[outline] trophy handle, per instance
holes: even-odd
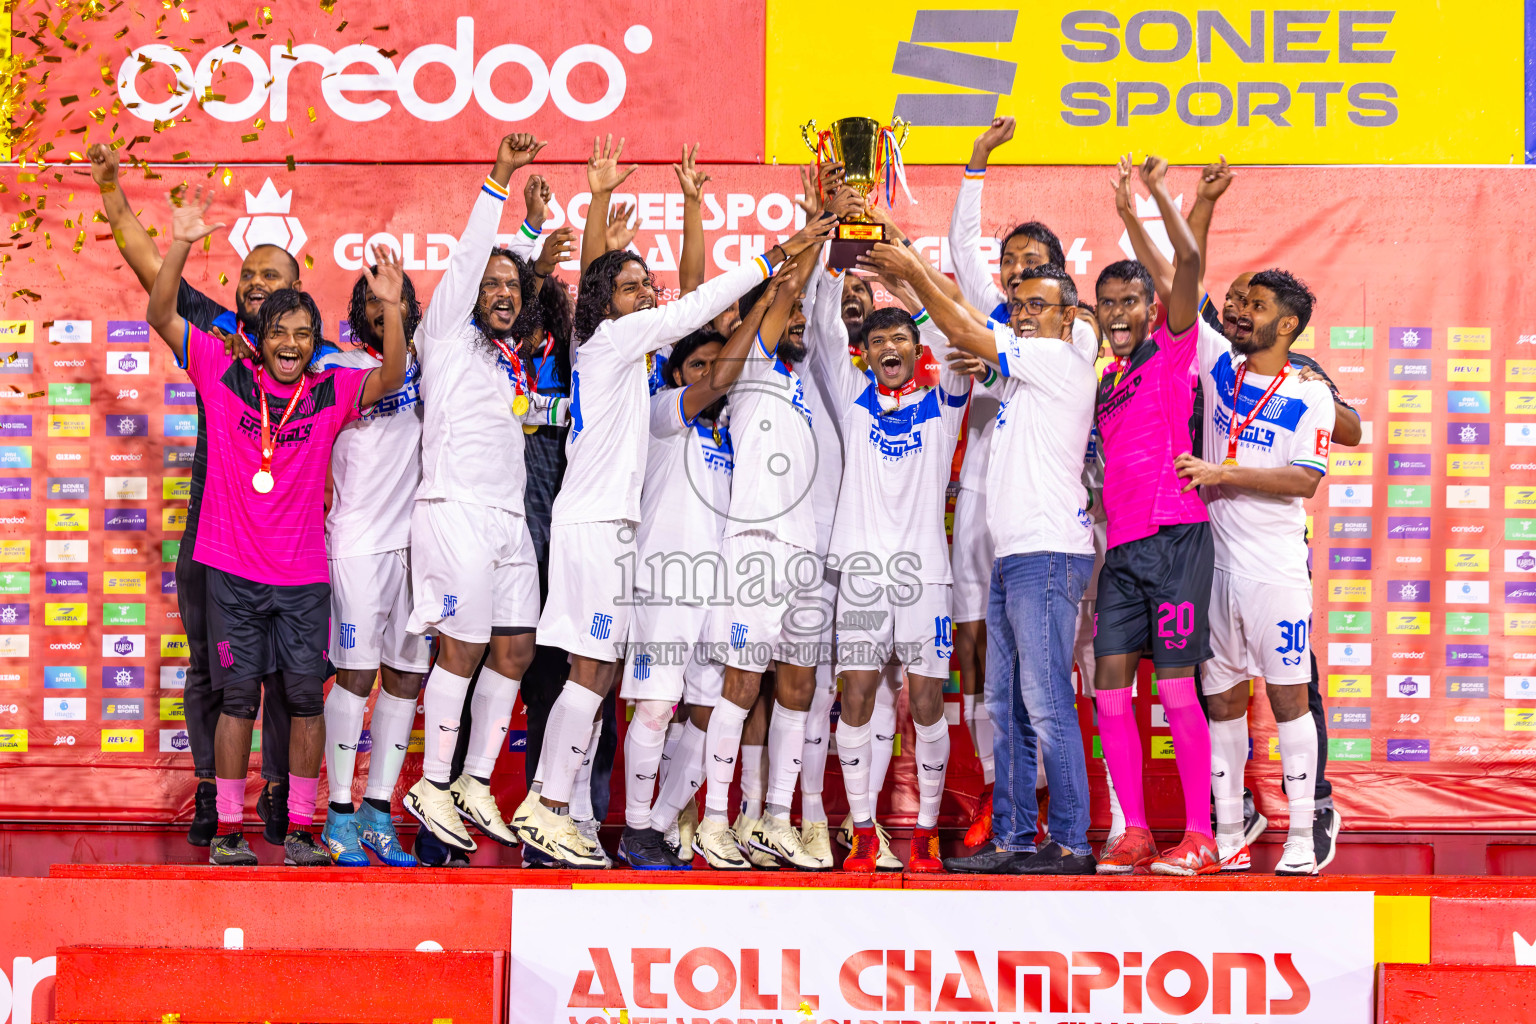
[[[892,124],[893,134],[899,132],[899,137],[895,140],[897,148],[903,148],[910,133],[911,123],[898,116],[893,118]]]
[[[814,141],[817,134],[817,125],[815,120],[811,119],[805,124],[801,126],[802,139],[813,154],[819,154],[818,144]]]

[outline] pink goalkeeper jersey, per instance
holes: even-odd
[[[1195,362],[1199,320],[1183,333],[1174,337],[1164,322],[1132,354],[1117,387],[1120,362],[1107,366],[1099,386],[1096,416],[1105,465],[1103,493],[1109,548],[1150,536],[1163,526],[1208,521],[1207,512],[1197,490],[1183,491],[1184,482],[1177,477],[1174,466],[1176,455],[1192,451],[1192,417],[1197,374]]]
[[[329,582],[324,532],[324,491],[333,443],[340,428],[359,417],[358,400],[370,369],[334,368],[305,376],[305,393],[280,433],[276,428],[297,385],[282,385],[263,373],[275,450],[271,470],[275,485],[268,494],[257,493],[250,480],[260,468],[261,407],[256,391],[256,364],[227,356],[223,343],[194,327],[188,331],[186,369],[201,398],[208,421],[209,457],[203,504],[193,556],[201,564],[259,583],[290,586]]]

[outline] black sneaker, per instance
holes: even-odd
[[[1096,859],[1091,855],[1077,855],[1051,840],[1019,864],[1018,873],[1034,875],[1096,875]]]
[[[522,847],[523,867],[533,869],[551,869],[561,867],[550,856],[526,843]]]
[[[1020,874],[1024,863],[1034,854],[1020,852],[1004,851],[998,848],[993,840],[989,840],[973,853],[943,859],[943,865],[946,870],[953,873],[998,874]]]
[[[266,780],[257,801],[256,808],[258,816],[264,823],[263,837],[266,842],[275,846],[286,846],[288,820],[287,801],[289,788],[287,781],[273,783]]]
[[[469,866],[469,861],[467,852],[448,846],[425,828],[421,828],[417,833],[413,848],[413,852],[422,866],[456,868]]]
[[[215,837],[210,843],[209,864],[221,866],[256,866],[259,860],[249,846],[243,835],[238,833]]]
[[[1336,838],[1341,826],[1341,817],[1333,807],[1315,809],[1313,824],[1313,839],[1315,860],[1319,872],[1333,860],[1337,852]]]
[[[1244,836],[1244,842],[1250,845],[1254,844],[1267,828],[1269,823],[1267,818],[1256,809],[1256,805],[1251,791],[1245,787],[1243,792]]]
[[[286,834],[284,844],[284,864],[290,866],[312,867],[331,866],[332,862],[328,851],[319,845],[310,831],[302,830],[294,830]]]
[[[187,841],[192,845],[200,847],[209,847],[216,833],[218,825],[216,795],[216,785],[210,780],[200,780],[195,792],[194,817],[188,828]]]
[[[667,847],[662,833],[650,828],[636,829],[626,826],[621,836],[617,849],[618,857],[635,870],[688,870],[690,865],[679,858]]]

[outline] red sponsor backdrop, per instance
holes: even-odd
[[[1329,771],[1344,818],[1356,828],[1529,828],[1534,823],[1520,787],[1536,770],[1533,676],[1536,494],[1529,460],[1536,459],[1536,314],[1516,277],[1535,204],[1522,169],[1242,169],[1216,215],[1209,278],[1218,294],[1237,271],[1280,264],[1300,273],[1320,296],[1309,345],[1368,424],[1367,444],[1340,451],[1312,506],[1317,604],[1312,631],[1333,728]],[[110,242],[88,238],[80,255],[41,244],[42,231],[69,238],[61,222],[95,209],[94,188],[81,176],[72,202],[52,202],[5,274],[8,324],[0,375],[7,436],[0,485],[8,612],[0,643],[0,815],[26,818],[157,819],[188,805],[189,757],[175,750],[177,657],[175,599],[160,592],[163,545],[179,537],[173,479],[187,470],[162,468],[192,408],[165,404],[167,382],[182,382],[157,341],[109,336],[111,321],[141,319],[144,299]],[[188,268],[192,284],[224,298],[241,246],[270,237],[302,238],[305,286],[317,295],[333,333],[365,243],[382,234],[404,249],[419,288],[428,292],[470,205],[484,166],[236,167],[213,212],[230,226]],[[998,168],[989,175],[983,220],[989,230],[1029,217],[1054,225],[1084,290],[1104,265],[1121,257],[1121,232],[1102,168]],[[736,264],[794,229],[797,176],[792,168],[713,166],[705,215],[712,273]],[[642,219],[635,243],[670,288],[681,237],[681,201],[670,169],[648,165],[625,183]],[[909,170],[917,205],[897,208],[924,253],[948,266],[943,239],[959,175],[956,168],[916,167]],[[1175,827],[1179,811],[1167,730],[1146,687],[1140,711],[1157,818]],[[1284,818],[1268,710],[1256,701],[1250,784],[1276,824]],[[124,187],[149,224],[168,224],[165,192],[179,169],[165,168],[162,181],[127,173]],[[586,214],[582,167],[548,164],[560,222]],[[947,818],[957,822],[979,782],[969,756],[956,755]],[[893,765],[889,808],[898,822],[916,810],[909,756]],[[85,572],[85,595],[48,593],[50,572]],[[114,697],[142,700],[142,720],[108,720],[103,706]],[[143,498],[107,499],[109,477],[145,478]],[[520,759],[505,758],[499,787],[508,801],[521,796]],[[143,604],[143,626],[105,626],[117,603]],[[86,478],[86,498],[50,498],[52,478]],[[78,689],[48,688],[57,668],[83,668]],[[1173,194],[1192,196],[1194,172],[1174,170]],[[89,344],[66,343],[69,322],[92,331]],[[28,186],[6,171],[7,201]],[[84,700],[61,717],[52,699]],[[516,198],[502,226],[510,232],[520,215]],[[66,615],[49,604],[84,605]],[[970,749],[957,726],[956,750]]]

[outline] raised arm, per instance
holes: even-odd
[[[367,407],[400,388],[404,383],[407,359],[403,320],[400,309],[404,275],[399,259],[389,247],[376,244],[373,253],[377,269],[371,269],[365,264],[361,270],[373,293],[384,306],[384,326],[382,348],[383,365],[368,375],[359,399],[359,406]]]
[[[984,178],[991,152],[998,146],[1012,139],[1015,126],[1013,117],[993,119],[992,125],[976,139],[953,210],[949,233],[950,256],[961,293],[975,307],[989,311],[1005,299],[980,254],[981,228],[981,201]]]
[[[208,225],[205,216],[215,197],[211,187],[205,192],[199,185],[190,198],[179,206],[173,194],[172,242],[150,287],[146,319],[169,347],[179,367],[186,367],[187,322],[177,311],[177,297],[186,261],[192,245],[226,225],[222,223]]]
[[[1167,325],[1173,335],[1182,335],[1194,325],[1200,303],[1200,251],[1189,225],[1179,216],[1166,187],[1167,162],[1161,158],[1149,155],[1140,167],[1141,179],[1157,203],[1175,252],[1174,272],[1167,301]]]
[[[118,153],[106,145],[98,143],[90,146],[87,152],[91,167],[91,175],[101,192],[104,210],[115,241],[124,258],[146,292],[153,286],[161,266],[162,256],[156,245],[129,205],[119,182],[120,163]]]
[[[827,392],[846,402],[855,401],[868,385],[868,381],[855,367],[849,356],[849,336],[841,315],[842,275],[819,266],[814,268],[813,282],[807,290],[809,294],[806,329],[807,354],[812,370]],[[841,416],[841,410],[836,410],[835,416]]]
[[[977,322],[967,310],[950,299],[934,282],[924,267],[924,261],[907,246],[882,241],[860,260],[861,265],[885,277],[900,279],[911,287],[951,346],[985,359],[996,359],[997,347],[993,331]]]
[[[1151,239],[1142,220],[1135,214],[1133,194],[1130,181],[1133,167],[1131,156],[1127,154],[1118,161],[1115,185],[1115,200],[1117,212],[1125,228],[1136,259],[1147,269],[1153,280],[1156,295],[1166,305],[1173,281],[1174,268]]]
[[[590,197],[585,228],[582,235],[580,271],[584,274],[588,266],[609,248],[607,228],[609,205],[613,191],[637,169],[637,164],[622,169],[618,163],[624,142],[622,137],[615,146],[609,134],[605,139],[595,137],[593,152],[587,164],[587,175]]]
[[[1188,219],[1189,226],[1194,235],[1200,254],[1200,269],[1201,291],[1204,292],[1205,273],[1208,263],[1208,239],[1209,229],[1216,202],[1231,184],[1233,175],[1223,155],[1218,162],[1207,165],[1203,170],[1195,201],[1192,205]]]
[[[732,333],[715,359],[708,377],[686,388],[681,401],[686,419],[691,420],[716,400],[727,393],[739,377],[759,333],[763,320],[786,282],[777,274],[768,284],[762,295]]]
[[[706,270],[705,241],[701,207],[703,186],[710,180],[710,176],[697,169],[695,163],[698,147],[697,143],[690,149],[684,145],[680,164],[672,165],[684,197],[683,237],[679,259],[680,294],[685,295],[697,289],[705,280]]]

